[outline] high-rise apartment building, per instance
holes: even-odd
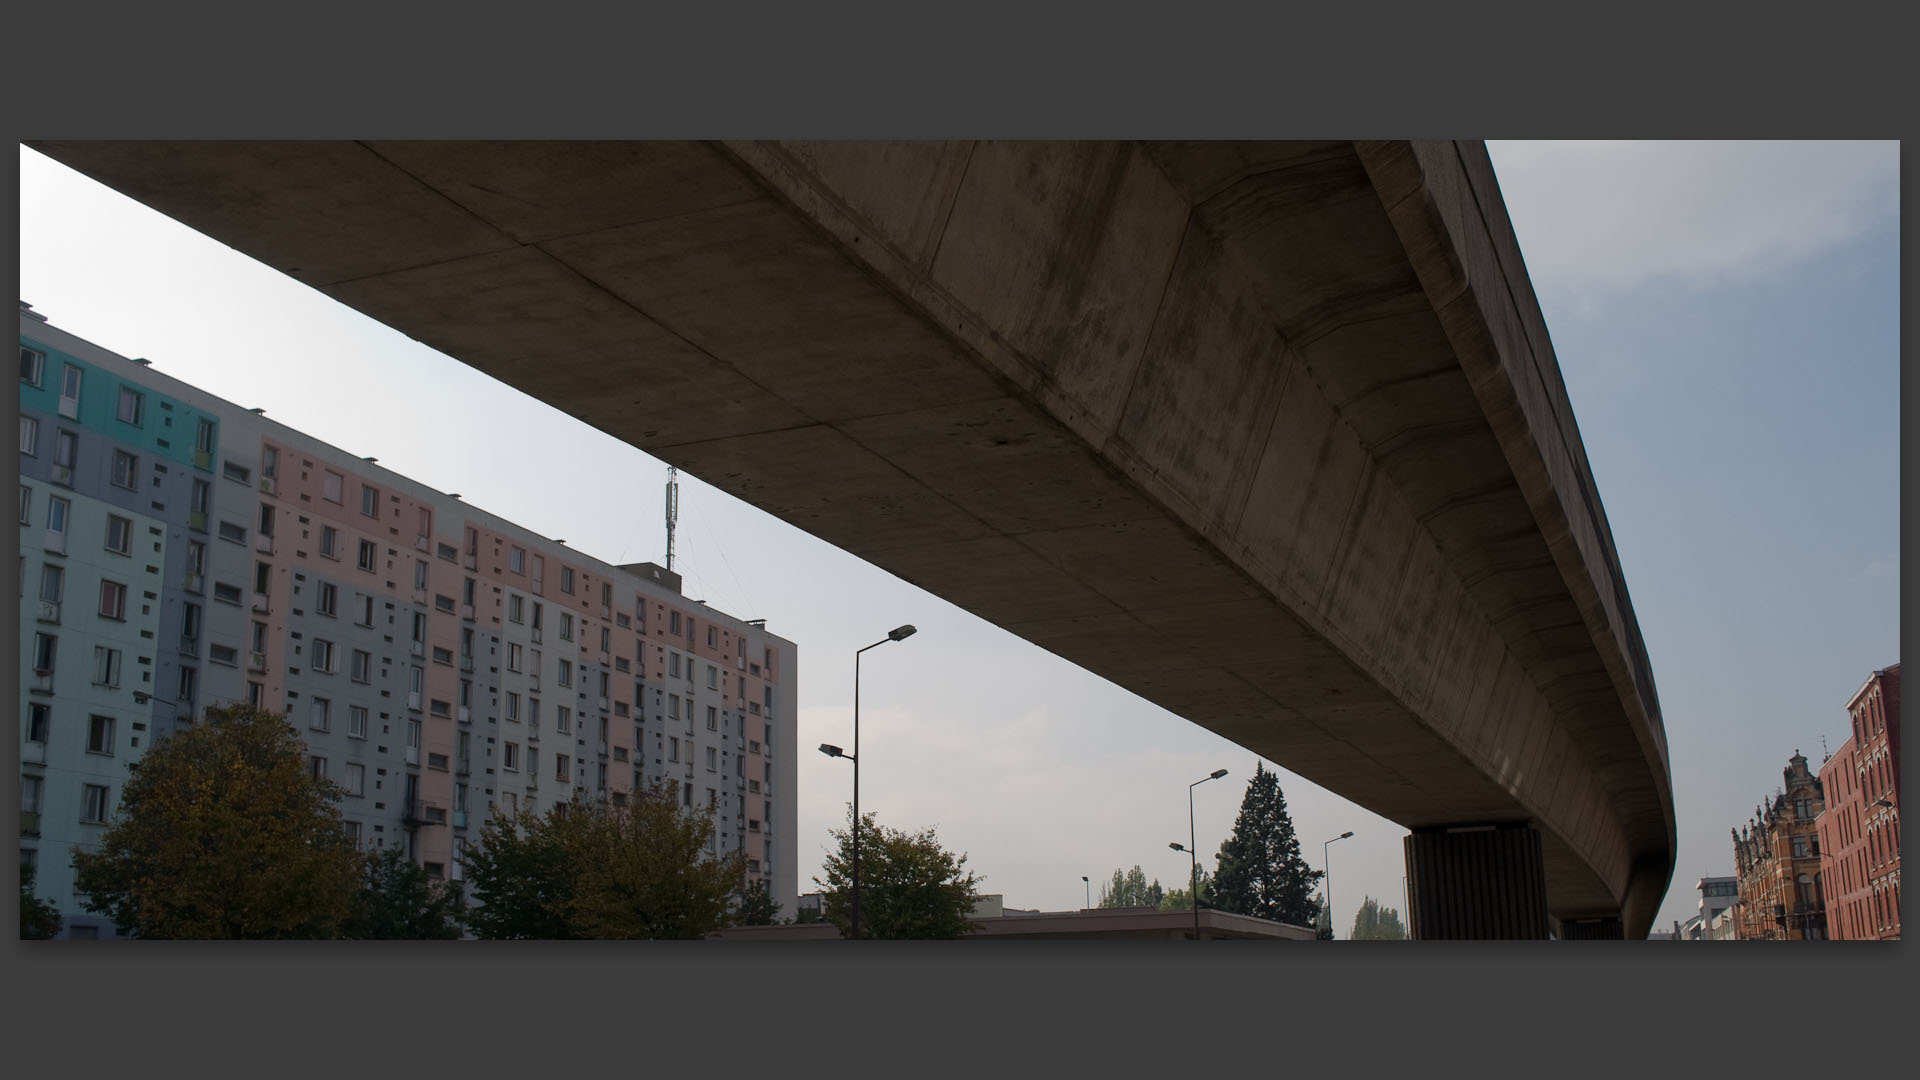
[[[1899,786],[1900,670],[1898,664],[1874,672],[1848,703],[1851,735],[1821,767],[1821,781],[1829,800],[1819,822],[1823,877],[1827,884],[1828,926],[1836,940],[1891,940],[1900,938],[1900,871]]]
[[[36,867],[36,892],[62,909],[65,936],[111,936],[111,924],[79,906],[69,852],[98,843],[134,761],[210,705],[243,702],[283,711],[306,738],[313,770],[342,785],[345,825],[364,848],[401,847],[433,874],[460,879],[459,849],[493,810],[541,809],[579,794],[621,800],[643,783],[677,781],[684,804],[713,808],[716,854],[739,850],[787,913],[797,905],[796,780],[796,651],[794,643],[681,595],[678,576],[654,564],[608,565],[392,472],[57,329],[21,305],[21,863]]]

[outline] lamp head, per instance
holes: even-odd
[[[1225,777],[1229,771],[1223,768],[1216,770],[1210,774],[1210,779],[1217,779]]]
[[[1176,842],[1171,842],[1168,846],[1173,850],[1182,852],[1186,852],[1187,850],[1184,846]]]
[[[1343,839],[1352,837],[1355,834],[1351,831],[1347,831],[1340,835],[1339,839]]]
[[[905,624],[889,632],[888,637],[892,641],[898,642],[912,635],[917,632],[915,627],[910,624]]]
[[[837,758],[844,756],[844,751],[840,747],[824,743],[819,746],[819,751],[828,756]]]

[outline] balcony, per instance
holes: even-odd
[[[418,640],[414,640],[410,642],[410,652],[413,657],[424,657],[426,652],[425,642]]]
[[[22,764],[30,764],[44,765],[46,760],[46,746],[45,742],[29,741],[22,744],[21,759]]]
[[[273,534],[256,532],[254,542],[256,552],[270,555],[274,553],[275,549]]]
[[[536,626],[531,629],[530,633],[532,642],[536,644],[542,643],[543,638],[542,629]]]
[[[188,524],[191,530],[202,533],[207,533],[207,514],[203,511],[190,511]]]
[[[189,573],[186,578],[186,591],[198,595],[203,595],[205,591],[205,575],[200,573]]]
[[[53,483],[70,488],[72,484],[73,470],[70,466],[54,465],[51,471],[51,479]]]
[[[414,603],[424,605],[428,603],[428,592],[426,588],[422,587],[416,587],[412,589],[412,598]]]
[[[597,702],[598,710],[602,712],[608,711],[610,707],[609,698],[603,695],[598,697]]]
[[[471,771],[471,767],[470,758],[464,757],[456,758],[454,771],[456,775],[465,776],[470,775]]]
[[[57,410],[61,417],[72,420],[77,420],[78,414],[78,397],[63,396],[58,399]]]
[[[431,542],[429,537],[424,535],[417,535],[415,543],[416,549],[425,552],[430,552],[432,548]]]
[[[470,708],[466,706],[459,706],[457,709],[457,718],[459,723],[464,724],[471,724],[471,715]]]
[[[45,531],[43,547],[45,551],[51,554],[66,555],[66,531],[58,531],[50,529]]]
[[[252,595],[251,610],[259,614],[269,614],[271,610],[270,598],[264,594],[257,593]]]
[[[197,656],[198,648],[198,642],[197,637],[183,635],[178,640],[178,651],[184,654]]]
[[[410,710],[417,711],[421,710],[421,693],[417,690],[413,691],[409,691],[407,697],[407,706]]]
[[[461,809],[457,809],[452,812],[452,827],[456,829],[466,829],[468,822],[468,811]]]
[[[24,811],[20,812],[20,835],[27,837],[40,837],[40,814],[36,811]]]
[[[275,477],[263,474],[259,479],[259,488],[264,494],[273,495],[277,494],[277,485]]]
[[[51,694],[54,690],[54,676],[52,671],[35,671],[30,686],[32,692],[44,694]]]
[[[405,748],[404,761],[409,765],[416,766],[419,764],[420,754],[419,748],[415,746],[409,746]]]
[[[402,825],[409,829],[416,829],[423,825],[441,825],[447,823],[447,809],[418,800],[410,800],[405,803],[403,812]]]
[[[210,471],[213,458],[210,450],[201,450],[195,449],[193,457],[194,465],[198,468]]]
[[[461,618],[467,622],[475,621],[475,614],[473,605],[463,603],[460,608]]]
[[[462,672],[471,673],[474,669],[474,662],[471,654],[464,654],[460,657],[459,668]]]
[[[37,617],[40,622],[56,624],[60,622],[61,604],[40,599],[37,606]]]
[[[267,669],[267,662],[264,652],[248,652],[248,671],[255,673],[264,673]]]

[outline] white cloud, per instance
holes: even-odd
[[[1587,305],[1653,283],[1698,290],[1775,275],[1874,230],[1898,227],[1898,143],[1884,142],[1500,142],[1488,144],[1535,289],[1566,292]]]

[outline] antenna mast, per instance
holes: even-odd
[[[669,464],[665,498],[666,554],[666,569],[672,571],[674,562],[674,535],[677,518],[677,502],[678,488],[675,468]]]

